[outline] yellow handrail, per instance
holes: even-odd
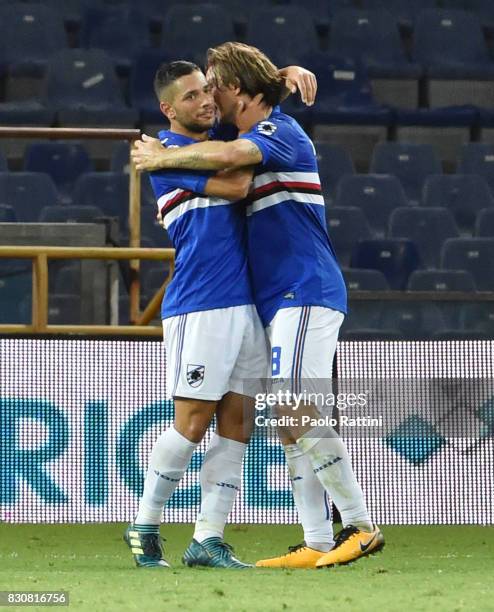
[[[0,258],[26,259],[32,259],[33,267],[32,300],[33,305],[31,325],[0,324],[0,333],[30,333],[59,334],[64,333],[81,334],[138,335],[159,336],[163,333],[160,326],[146,326],[153,318],[158,311],[166,287],[173,273],[175,249],[94,247],[13,246],[0,246]],[[124,326],[102,325],[48,325],[48,263],[49,259],[99,259],[122,260],[162,260],[171,262],[169,274],[162,286],[156,293],[143,313],[137,312],[134,320],[136,324]]]

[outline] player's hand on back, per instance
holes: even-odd
[[[298,90],[299,92],[303,103],[310,107],[314,103],[317,91],[317,80],[315,74],[305,68],[297,66],[289,66],[278,71],[285,79],[285,87],[294,95]]]
[[[162,155],[166,150],[163,146],[159,139],[143,134],[140,140],[136,140],[131,150],[131,158],[138,171],[152,171],[160,168],[160,159]]]

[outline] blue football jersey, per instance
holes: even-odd
[[[247,209],[248,223],[248,254],[256,306],[264,324],[268,325],[278,310],[282,308],[307,305],[328,307],[346,313],[347,307],[347,298],[344,280],[328,235],[325,217],[325,210],[314,145],[296,121],[276,107],[268,119],[258,123],[248,132],[240,137],[255,142],[262,154],[262,162],[256,167],[253,189]]]
[[[207,181],[212,172],[204,171],[199,172],[184,170],[164,170],[150,173],[150,179],[165,226],[176,251],[174,276],[167,289],[162,306],[162,318],[198,311],[230,307],[253,303],[253,299],[247,263],[247,250],[245,204],[202,195]],[[167,147],[185,146],[197,142],[190,138],[166,130],[159,133],[160,140]]]

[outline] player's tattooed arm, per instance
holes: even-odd
[[[304,68],[297,66],[289,66],[279,70],[279,74],[285,78],[285,91],[282,97],[283,101],[288,95],[296,93],[298,89],[303,103],[310,106],[314,103],[317,91],[317,80],[315,74]]]
[[[222,198],[233,201],[244,199],[248,195],[253,176],[253,168],[246,167],[241,169],[219,171],[216,175],[209,178],[206,184],[204,191],[205,195]]]
[[[218,170],[256,165],[262,161],[262,154],[259,148],[253,143],[245,139],[239,139],[229,142],[209,141],[178,148],[164,148],[159,140],[143,135],[141,141],[136,141],[131,152],[131,157],[139,171],[151,171],[174,168],[189,169]]]

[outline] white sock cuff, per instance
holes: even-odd
[[[190,449],[195,449],[199,443],[190,440],[181,434],[175,429],[174,425],[171,425],[168,431],[169,441],[172,445],[175,441],[175,443],[181,446],[185,446]]]
[[[283,447],[287,461],[294,460],[295,460],[300,457],[304,456],[304,452],[301,450],[297,444],[287,444],[289,445],[284,445]]]
[[[209,448],[221,448],[221,453],[227,453],[229,458],[237,458],[242,460],[246,450],[247,444],[231,439],[221,436],[216,433],[213,433],[210,441]]]

